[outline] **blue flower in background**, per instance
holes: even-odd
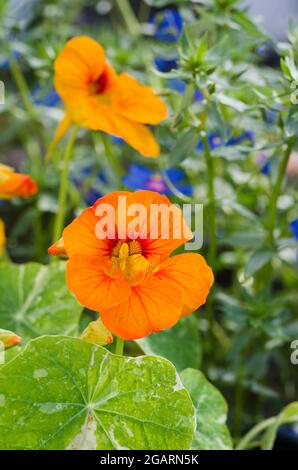
[[[278,113],[272,109],[266,109],[265,114],[265,119],[268,124],[273,124],[277,122],[278,118]]]
[[[261,173],[268,176],[270,174],[272,165],[272,162],[268,160],[261,168]]]
[[[147,168],[142,165],[136,164],[130,165],[128,174],[123,177],[122,181],[128,188],[137,190],[144,189],[155,191],[161,194],[169,195],[173,194],[167,183],[160,173]],[[187,196],[192,196],[192,186],[188,184],[184,184],[185,174],[183,170],[175,168],[172,168],[165,171],[168,178],[180,192]]]
[[[269,176],[271,171],[272,166],[272,162],[270,158],[264,154],[261,154],[258,158],[258,165],[260,169],[260,173],[265,174],[263,175]]]
[[[238,145],[243,142],[247,140],[251,142],[255,141],[255,136],[253,132],[249,131],[244,131],[244,132],[238,135],[239,136],[232,137],[225,142],[223,138],[218,134],[210,134],[208,137],[208,142],[210,150],[214,150],[216,148],[223,146],[231,146]],[[200,141],[197,147],[197,150],[202,151],[203,151],[204,147],[202,141]]]
[[[163,72],[165,73],[177,68],[178,60],[176,57],[170,58],[156,57],[154,61],[156,67],[158,71]]]
[[[182,94],[184,94],[186,89],[186,84],[183,80],[179,79],[173,79],[169,80],[169,87],[173,90],[177,91],[177,93]],[[197,89],[194,94],[194,101],[202,101],[204,98],[204,96],[202,92],[198,89]]]
[[[34,104],[39,105],[50,107],[55,107],[61,100],[59,96],[55,90],[54,89],[50,91],[44,95],[41,95],[39,87],[32,92],[32,100]]]
[[[210,134],[208,137],[208,142],[210,150],[212,150],[218,147],[220,147],[224,145],[224,141],[222,137],[220,135],[216,134]],[[199,151],[203,151],[204,150],[204,146],[202,141],[200,141],[197,146],[197,150]]]
[[[181,34],[183,27],[183,21],[181,16],[177,10],[173,9],[166,9],[163,11],[158,13],[154,16],[152,21],[156,28],[155,33],[155,37],[161,41],[168,42],[176,42],[179,38]]]
[[[295,239],[298,244],[298,218],[296,219],[294,219],[290,224],[290,228]]]
[[[0,69],[2,69],[4,71],[8,71],[10,68],[9,60],[7,59],[6,59],[0,63]],[[19,60],[20,56],[21,58],[21,53],[19,51],[13,50],[12,53],[12,55],[15,60]]]
[[[241,143],[246,140],[253,142],[255,141],[255,136],[253,132],[251,131],[245,131],[239,135],[235,137],[231,137],[228,141],[226,145],[237,145]]]

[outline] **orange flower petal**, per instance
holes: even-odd
[[[131,295],[126,301],[109,309],[100,311],[102,320],[105,326],[114,334],[124,339],[129,340],[138,339],[144,337],[152,332],[156,333],[161,330],[169,328],[177,322],[181,314],[181,295],[179,290],[173,291],[171,283],[167,280],[162,280],[152,277],[143,284],[131,288]]]
[[[105,273],[102,266],[99,262],[97,258],[79,255],[73,255],[69,260],[67,264],[66,273],[67,285],[69,289],[76,297],[80,303],[91,310],[100,311],[117,305],[126,300],[130,294],[130,287],[124,282],[120,276],[112,278]]]
[[[213,283],[214,279],[212,270],[207,264],[205,260],[201,255],[193,253],[187,253],[171,257],[160,265],[159,270],[156,274],[157,279],[161,279],[168,280],[171,285],[171,291],[179,290],[182,296],[183,307],[182,311],[182,315],[186,315],[196,310],[205,303],[210,289]]]
[[[36,182],[28,175],[14,172],[13,169],[4,165],[0,165],[0,199],[9,199],[15,197],[29,197],[37,193],[38,188]]]
[[[68,256],[65,248],[63,238],[61,237],[58,241],[51,245],[48,249],[48,253],[53,256],[57,256],[66,257]]]
[[[85,92],[87,96],[88,82],[96,80],[102,74],[105,64],[105,54],[102,46],[92,39],[86,36],[79,36],[68,41],[66,45],[55,61],[55,87],[58,93],[66,103],[74,103],[77,98],[74,94],[76,92]]]
[[[158,262],[166,258],[177,248],[193,237],[193,236],[185,221],[181,210],[177,206],[173,205],[167,197],[152,191],[145,190],[141,190],[130,194],[127,205],[134,204],[141,204],[146,208],[147,217],[144,219],[141,231],[141,236],[143,239],[142,244],[145,248],[146,255],[153,263],[155,259]],[[164,214],[159,213],[154,216],[154,212],[151,212],[153,206],[160,207]],[[134,238],[132,233],[129,237]]]
[[[153,135],[151,131],[145,125],[134,122],[123,117],[119,115],[115,115],[113,119],[115,127],[115,131],[114,135],[122,138],[142,155],[145,157],[157,157],[160,152],[160,148]]]
[[[131,120],[146,124],[158,124],[167,117],[167,108],[161,99],[155,95],[151,87],[145,86],[139,83],[137,80],[125,73],[119,74],[119,92],[117,98],[116,111],[120,114]]]
[[[109,246],[109,240],[99,240],[96,236],[95,230],[98,219],[95,215],[93,208],[88,208],[83,211],[73,222],[64,229],[63,234],[63,238],[65,249],[69,257],[75,254],[79,254],[89,256],[97,256],[100,260],[106,253],[106,251]]]
[[[150,130],[144,125],[129,119],[116,112],[113,106],[89,100],[89,103],[82,103],[81,112],[85,111],[85,114],[79,117],[82,126],[95,130],[99,130],[123,139],[130,145],[145,157],[157,157],[160,152],[159,146]]]
[[[100,214],[100,206],[104,209],[103,205],[108,204],[113,208],[116,214],[119,196],[129,195],[129,192],[120,191],[111,193],[101,198],[99,198],[93,206],[84,210],[75,220],[64,229],[63,236],[64,246],[69,257],[76,254],[98,257],[99,261],[108,254],[110,254],[110,250],[115,241],[114,239],[101,239],[96,236],[96,226],[101,218],[100,215],[104,217],[104,214]]]

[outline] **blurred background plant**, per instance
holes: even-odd
[[[297,240],[298,114],[296,90],[298,82],[298,25],[290,21],[287,37],[280,42],[268,36],[237,0],[166,1],[87,0],[10,0],[0,4],[0,77],[5,85],[5,104],[0,106],[0,161],[34,177],[40,192],[32,199],[1,202],[0,215],[5,222],[7,254],[17,263],[29,261],[48,262],[47,248],[51,243],[54,219],[58,206],[57,198],[63,145],[56,150],[50,163],[45,164],[44,157],[54,131],[63,113],[60,100],[53,87],[53,61],[71,35],[86,34],[93,37],[106,48],[108,57],[117,70],[124,70],[153,87],[168,104],[169,118],[154,130],[161,147],[159,159],[145,159],[118,138],[80,130],[71,163],[66,222],[105,193],[123,188],[153,190],[169,195],[173,202],[204,203],[204,245],[200,253],[206,256],[215,273],[216,284],[205,308],[167,332],[128,345],[131,354],[139,353],[138,348],[165,356],[181,370],[186,367],[199,367],[222,392],[229,403],[229,424],[236,442],[252,426],[273,415],[277,415],[284,406],[297,398],[298,384],[297,366],[290,363],[290,343],[298,337]],[[81,323],[81,331],[93,314],[86,312]]]

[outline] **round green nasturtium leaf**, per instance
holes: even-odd
[[[164,357],[172,362],[179,372],[189,367],[196,368],[200,368],[201,358],[201,348],[200,337],[198,329],[197,319],[194,315],[181,318],[177,324],[170,329],[162,331],[157,334],[152,334],[137,341],[138,344],[145,353]]]
[[[11,330],[22,337],[22,344],[31,339],[46,334],[78,335],[78,323],[82,308],[71,293],[67,290],[65,279],[65,263],[56,262],[49,266],[32,263],[20,265],[6,263],[0,264],[0,328]]]
[[[46,336],[31,341],[19,355],[0,369],[0,428],[6,431],[0,433],[0,449],[7,449],[140,449],[153,449],[160,450],[188,449],[192,443],[195,427],[195,412],[190,396],[183,386],[173,365],[162,358],[148,356],[133,358],[113,355],[101,346],[96,346],[79,339],[62,336]]]
[[[193,369],[186,369],[180,375],[183,384],[189,392],[196,410],[197,420],[197,426],[193,442],[191,448],[198,450],[225,450],[232,449],[232,440],[228,429],[226,425],[227,413],[227,405],[225,400],[221,394],[205,377],[201,372]]]

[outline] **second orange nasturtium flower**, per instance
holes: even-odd
[[[160,98],[156,96],[150,87],[141,85],[137,80],[125,73],[117,74],[106,59],[104,49],[94,40],[85,36],[79,36],[69,40],[55,61],[55,88],[66,105],[66,114],[56,132],[55,140],[58,141],[63,135],[71,124],[74,123],[81,127],[93,130],[99,130],[124,139],[130,145],[143,155],[154,157],[159,154],[159,147],[151,132],[145,124],[158,124],[168,116],[166,107]]]
[[[205,303],[208,294],[213,282],[213,273],[201,255],[193,253],[186,253],[170,257],[171,252],[193,237],[185,223],[180,209],[175,208],[175,227],[180,224],[183,229],[179,237],[174,237],[173,226],[163,227],[159,218],[153,221],[153,226],[158,227],[153,238],[149,232],[152,226],[150,208],[152,204],[174,208],[166,197],[150,191],[141,190],[134,193],[124,192],[115,192],[101,198],[91,207],[83,211],[63,232],[63,237],[58,246],[54,245],[49,249],[50,254],[62,254],[62,245],[69,258],[67,265],[67,285],[81,304],[92,310],[98,311],[105,326],[114,334],[128,340],[141,338],[151,333],[166,329],[174,325],[180,317],[189,314]],[[96,226],[101,219],[98,215],[100,210],[108,205],[114,208],[115,214],[123,213],[123,208],[118,206],[120,196],[126,197],[126,232],[120,239],[118,217],[115,218],[115,226],[110,227],[112,237],[100,238],[96,235]],[[137,231],[131,229],[129,215],[136,204],[142,204],[146,210],[146,215],[141,215]]]
[[[28,175],[14,172],[14,169],[6,165],[0,164],[0,199],[10,199],[16,197],[28,197],[34,195],[38,191],[37,185],[33,179]]]

